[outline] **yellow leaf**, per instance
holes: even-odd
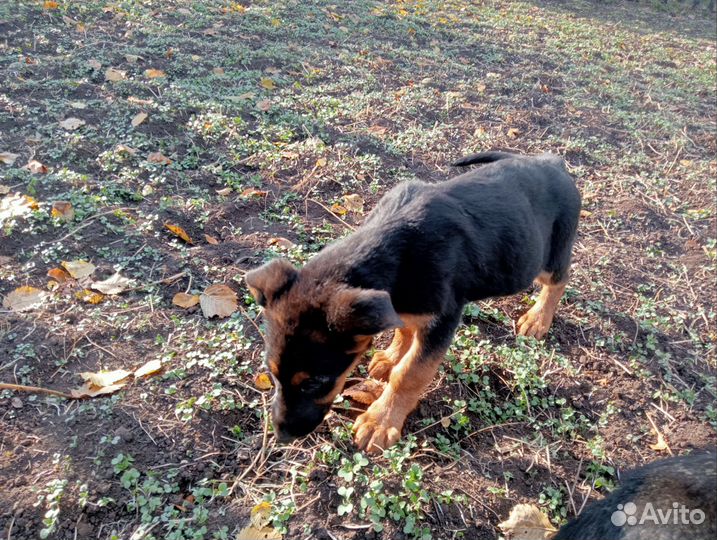
[[[200,299],[199,295],[192,295],[180,292],[180,293],[175,294],[172,300],[173,304],[183,308],[187,309],[196,305],[199,303]]]
[[[74,117],[70,117],[60,122],[60,126],[67,130],[71,130],[70,131],[78,129],[86,123],[84,120]]]
[[[59,3],[55,1],[51,0],[47,0],[44,2],[43,9],[49,10],[52,9],[56,9],[59,7]]]
[[[106,371],[94,373],[95,372],[84,372],[80,373],[80,377],[85,381],[97,387],[106,387],[114,385],[125,379],[131,375],[132,372],[122,369],[111,371]]]
[[[0,162],[7,165],[13,165],[16,160],[19,156],[19,154],[16,154],[8,152],[0,152]]]
[[[273,385],[270,376],[266,373],[258,373],[254,378],[254,384],[257,389],[264,391],[270,390]]]
[[[337,203],[334,203],[330,208],[330,210],[334,213],[338,215],[344,215],[347,213],[347,209],[341,205]]]
[[[105,72],[105,80],[115,82],[126,79],[126,72],[109,67]]]
[[[507,132],[507,136],[511,138],[516,138],[519,136],[521,132],[516,128],[510,128]]]
[[[580,217],[586,218],[584,217],[590,217],[593,213],[590,211],[583,209],[580,212]]]
[[[537,506],[528,504],[517,504],[511,511],[508,520],[501,523],[498,526],[502,531],[510,536],[511,540],[545,540],[551,537],[556,531],[555,527],[551,524],[548,518],[541,512]]]
[[[74,279],[81,279],[89,276],[95,271],[95,267],[92,263],[82,260],[76,260],[72,261],[62,261],[61,264]]]
[[[275,238],[270,238],[268,244],[277,246],[286,249],[293,249],[296,245],[291,241],[286,238],[280,237],[273,237]]]
[[[134,372],[134,377],[138,378],[147,376],[152,375],[158,372],[162,369],[162,364],[160,360],[151,360],[139,368]]]
[[[45,174],[49,171],[46,166],[40,162],[36,160],[31,160],[22,168],[27,170],[34,174]]]
[[[168,165],[172,163],[171,159],[165,156],[160,152],[154,152],[147,155],[147,161],[154,163],[165,165]]]
[[[71,203],[67,201],[56,201],[52,203],[51,216],[54,218],[61,219],[67,221],[73,220],[75,215],[74,210]]]
[[[4,299],[2,304],[4,308],[17,312],[26,311],[35,308],[42,304],[45,298],[45,294],[42,290],[29,286],[22,286],[10,292]]]
[[[184,241],[189,244],[193,244],[193,241],[183,228],[179,226],[167,223],[163,224],[167,230],[168,229],[171,232],[176,236],[180,238]]]
[[[355,212],[361,214],[363,213],[364,199],[360,195],[356,194],[348,194],[343,196],[343,206],[349,211]]]
[[[124,387],[127,383],[122,383],[104,387],[97,387],[88,382],[87,382],[81,387],[70,391],[71,396],[76,399],[85,398],[89,398],[98,396],[111,394],[119,390]]]
[[[140,112],[133,117],[131,121],[131,126],[136,127],[143,123],[147,118],[148,114],[144,112]]]
[[[7,195],[0,201],[0,226],[5,220],[18,217],[28,214],[39,206],[34,198],[16,193]]]
[[[264,88],[268,90],[273,90],[276,86],[276,85],[272,79],[268,78],[262,78],[260,81],[260,85]]]
[[[662,451],[669,450],[669,447],[662,433],[657,431],[657,440],[656,444],[650,444],[650,448],[655,451]]]
[[[327,159],[322,157],[317,160],[316,165],[318,167],[325,167],[327,164]]]
[[[154,78],[159,78],[166,77],[166,73],[163,71],[158,69],[154,69],[150,68],[151,69],[146,69],[144,72],[145,77],[153,79]]]
[[[215,284],[208,287],[200,297],[200,305],[203,313],[206,318],[217,316],[221,318],[228,317],[238,309],[237,295],[231,288],[223,284]]]
[[[94,292],[89,289],[84,289],[75,293],[75,298],[84,302],[95,305],[101,303],[104,299],[104,295]]]

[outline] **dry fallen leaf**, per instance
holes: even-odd
[[[262,78],[260,81],[260,85],[264,88],[268,90],[273,90],[276,86],[276,85],[272,79],[268,78]]]
[[[212,73],[216,75],[224,75],[225,71],[223,68],[219,67],[216,67],[212,69]]]
[[[71,275],[67,271],[62,268],[55,268],[48,270],[47,275],[52,278],[58,283],[61,284],[73,279]]]
[[[95,292],[89,289],[84,289],[75,293],[75,298],[84,302],[95,305],[101,303],[104,299],[104,295]]]
[[[115,146],[114,150],[115,152],[120,154],[124,153],[132,155],[134,155],[137,153],[137,149],[128,146],[123,144],[119,144]]]
[[[517,504],[511,511],[508,519],[497,526],[512,539],[510,540],[546,540],[550,538],[555,534],[556,530],[547,517],[540,510],[537,506],[529,504]]]
[[[180,238],[184,241],[189,244],[193,244],[193,241],[183,228],[179,226],[169,223],[165,223],[164,225],[166,229],[167,229],[176,236]]]
[[[132,127],[136,127],[143,123],[147,118],[148,114],[144,112],[141,112],[137,114],[132,118],[131,123]]]
[[[25,311],[37,307],[42,304],[45,298],[45,294],[42,290],[29,286],[22,286],[12,291],[4,297],[3,304],[2,304],[4,308],[17,312]]]
[[[132,372],[122,369],[117,370],[101,372],[84,372],[80,373],[80,376],[83,380],[88,382],[97,387],[106,387],[114,385],[130,376]]]
[[[95,271],[95,267],[92,263],[82,260],[75,260],[73,261],[61,261],[61,266],[65,268],[74,279],[81,279],[89,276]]]
[[[270,376],[266,373],[258,373],[254,378],[254,384],[257,389],[264,391],[270,390],[273,386]]]
[[[115,82],[126,79],[126,72],[109,67],[105,72],[105,80]]]
[[[661,432],[657,432],[657,440],[656,444],[651,444],[649,445],[651,449],[658,452],[663,451],[669,450],[669,447],[665,440],[664,436]]]
[[[216,316],[221,318],[229,316],[238,309],[237,295],[231,288],[223,284],[215,284],[208,287],[200,297],[200,306],[205,317],[209,318]]]
[[[519,136],[521,132],[516,128],[510,128],[507,132],[507,136],[511,138],[516,138]]]
[[[87,398],[111,394],[119,390],[124,387],[126,383],[117,384],[104,387],[95,386],[88,382],[86,382],[82,387],[70,390],[70,394],[74,399]]]
[[[283,536],[270,525],[272,508],[270,503],[264,501],[255,506],[251,511],[250,516],[250,523],[238,533],[236,540],[281,540]]]
[[[166,77],[166,73],[163,71],[158,69],[154,69],[150,68],[151,69],[146,69],[144,72],[145,77],[150,78],[159,78]]]
[[[87,61],[87,65],[92,68],[92,69],[97,70],[101,69],[102,65],[101,62],[96,59],[91,59]]]
[[[256,103],[256,105],[258,109],[264,112],[270,111],[272,104],[271,100],[265,99],[260,101]]]
[[[241,196],[246,198],[257,197],[264,197],[268,195],[268,191],[260,190],[253,188],[247,188],[242,191]]]
[[[366,130],[373,134],[378,136],[382,136],[386,133],[387,129],[387,128],[384,127],[379,125],[374,125],[370,127]]]
[[[11,165],[13,165],[16,160],[19,156],[19,154],[16,154],[8,152],[0,152],[0,162],[4,164]]]
[[[584,209],[581,209],[580,213],[580,217],[587,218],[585,217],[590,217],[592,214],[592,212]]]
[[[221,189],[216,190],[216,193],[221,196],[227,196],[232,193],[233,189],[230,187],[226,187]]]
[[[171,159],[165,156],[160,152],[154,152],[147,155],[147,161],[154,163],[162,164],[164,165],[168,165],[172,163]]]
[[[0,184],[0,195],[5,195],[9,193],[10,191],[10,187],[2,184]]]
[[[196,305],[199,303],[200,299],[199,295],[193,295],[180,292],[180,293],[175,294],[172,300],[173,304],[183,308],[187,309]]]
[[[15,217],[19,217],[28,214],[37,207],[37,202],[31,197],[16,193],[7,195],[2,199],[0,201],[0,225],[2,225],[4,221]]]
[[[379,398],[385,387],[385,383],[372,379],[364,379],[364,380],[344,390],[343,396],[356,403],[368,406],[372,404],[375,400]]]
[[[158,372],[162,369],[162,364],[160,360],[151,360],[133,372],[134,377],[137,378],[152,375]]]
[[[60,126],[67,130],[71,130],[70,131],[78,129],[86,123],[84,120],[74,117],[70,117],[60,122]]]
[[[36,160],[31,160],[22,168],[29,171],[34,174],[45,174],[49,171],[46,166],[40,162]]]
[[[51,216],[54,218],[61,219],[65,221],[70,221],[74,219],[75,213],[73,208],[71,202],[67,201],[56,201],[52,203]]]
[[[316,165],[318,167],[325,167],[327,164],[327,159],[322,157],[317,160]]]
[[[206,234],[205,233],[204,237],[207,242],[208,243],[212,245],[217,245],[220,243],[218,239],[210,235]]]
[[[107,279],[102,281],[95,281],[89,287],[106,295],[115,295],[125,291],[128,288],[133,285],[133,281],[130,279],[123,276],[118,272]]]
[[[125,54],[125,59],[126,59],[128,63],[132,63],[133,64],[143,60],[145,59],[141,56],[129,54]]]
[[[280,247],[286,249],[291,249],[297,246],[293,242],[286,238],[282,237],[275,237],[269,239],[268,244]]]
[[[355,212],[361,214],[363,214],[364,199],[360,195],[356,194],[349,194],[343,196],[343,206],[349,211]]]
[[[348,212],[346,208],[341,205],[337,203],[334,203],[330,208],[331,211],[336,214],[341,216],[346,214]]]

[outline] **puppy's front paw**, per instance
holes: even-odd
[[[357,418],[354,424],[353,429],[355,433],[355,442],[358,448],[373,453],[381,452],[396,443],[400,438],[402,426],[403,422],[391,416],[390,411],[387,413],[378,407],[373,406],[380,402],[376,402],[364,413]]]
[[[379,380],[388,381],[392,370],[396,363],[387,355],[385,351],[377,351],[369,364],[368,369],[369,375],[373,378]]]
[[[519,318],[517,325],[519,334],[524,336],[533,337],[537,339],[542,339],[548,331],[552,322],[552,317],[539,309],[532,308]]]

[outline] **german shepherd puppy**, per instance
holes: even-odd
[[[568,279],[571,254],[581,207],[580,195],[561,158],[555,155],[523,156],[500,152],[485,152],[463,158],[453,165],[485,164],[443,183],[405,182],[388,191],[356,232],[327,246],[300,269],[278,258],[246,274],[246,283],[258,303],[264,307],[266,359],[277,389],[272,409],[275,432],[282,441],[309,433],[321,423],[350,373],[379,332],[396,329],[390,347],[373,355],[368,374],[388,382],[381,396],[354,423],[356,446],[372,452],[387,448],[399,439],[404,422],[433,378],[460,321],[466,302],[513,294],[527,289],[534,280],[543,286],[536,302],[516,323],[519,334],[541,338],[548,330]]]

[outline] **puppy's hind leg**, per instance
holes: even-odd
[[[547,333],[551,325],[560,300],[565,291],[567,280],[565,277],[560,283],[553,283],[553,274],[543,272],[535,279],[542,287],[536,302],[518,321],[517,326],[519,335],[530,336],[540,339]]]

